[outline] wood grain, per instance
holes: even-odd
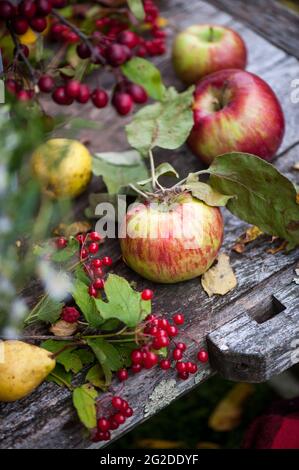
[[[299,250],[286,254],[281,252],[274,256],[266,253],[270,238],[264,237],[257,240],[241,255],[231,252],[231,247],[238,236],[246,229],[247,225],[224,210],[225,232],[223,251],[231,254],[231,261],[238,280],[238,287],[225,296],[208,298],[202,289],[198,279],[172,286],[155,285],[143,280],[119,261],[119,247],[116,241],[108,241],[105,251],[110,253],[115,262],[114,271],[137,283],[138,290],[146,286],[155,290],[154,311],[169,315],[182,310],[187,318],[182,337],[191,343],[190,357],[194,355],[199,346],[205,344],[206,335],[235,318],[239,312],[239,307],[246,300],[260,298],[260,292],[274,293],[277,286],[289,283],[299,254]],[[198,22],[214,22],[231,26],[240,32],[247,41],[249,52],[249,70],[259,74],[271,84],[277,93],[285,111],[287,123],[286,136],[276,164],[281,170],[298,182],[298,174],[291,168],[297,159],[299,147],[296,124],[299,119],[299,107],[290,104],[290,81],[299,75],[299,66],[297,61],[233,19],[229,14],[220,11],[206,2],[192,0],[188,2],[175,0],[162,2],[164,16],[169,18],[180,28]],[[91,445],[80,424],[73,409],[69,392],[50,383],[44,383],[30,396],[14,404],[0,404],[0,448],[75,448],[100,447],[99,445]],[[195,378],[177,382],[174,373],[157,370],[147,371],[139,376],[131,377],[122,393],[132,405],[135,413],[122,429],[114,434],[114,439],[136,426],[175,399],[181,396],[215,373],[209,365],[204,365]],[[72,109],[75,115],[99,121],[103,124],[102,130],[96,132],[90,130],[81,132],[81,138],[89,143],[91,149],[99,151],[120,150],[127,148],[123,127],[129,119],[118,119],[111,107],[101,112],[88,105]],[[188,172],[201,168],[198,161],[185,147],[174,152],[156,151],[157,162],[168,159],[178,170],[183,178]],[[181,85],[174,76],[169,54],[156,60],[168,84]],[[81,215],[86,203],[86,194],[76,201],[76,213]],[[100,178],[95,178],[92,185],[93,190],[100,191],[104,188]],[[33,301],[39,286],[33,285],[28,295]],[[52,111],[50,103],[44,103],[47,110]]]

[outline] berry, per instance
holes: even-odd
[[[148,96],[146,92],[142,86],[135,84],[132,83],[127,86],[127,91],[130,95],[135,103],[142,104],[146,102],[148,98]]]
[[[117,371],[117,375],[118,379],[122,382],[122,381],[126,381],[128,378],[128,371],[125,369],[121,369]]]
[[[97,268],[93,268],[94,277],[95,275],[96,277],[101,278],[103,275],[103,271],[101,267],[95,267]]]
[[[119,44],[115,43],[107,47],[106,53],[106,57],[107,61],[111,66],[116,67],[122,65],[127,59],[127,52],[124,45]]]
[[[112,430],[114,430],[118,429],[119,425],[115,419],[114,418],[110,418],[109,422],[110,426],[111,431]]]
[[[89,236],[92,241],[97,242],[101,240],[102,239],[101,235],[97,232],[93,231],[95,232],[91,232],[89,235]]]
[[[167,319],[165,318],[160,318],[158,321],[158,327],[161,329],[165,329],[165,330],[169,327],[169,323]]]
[[[166,370],[170,369],[171,365],[171,363],[168,359],[164,359],[162,360],[161,360],[159,365],[162,370]]]
[[[80,317],[80,313],[78,311],[75,307],[64,307],[62,311],[61,316],[62,320],[63,320],[68,323],[76,323]]]
[[[82,59],[86,59],[90,57],[91,55],[91,51],[89,47],[84,43],[82,43],[78,45],[76,49],[78,56]]]
[[[149,314],[146,318],[145,320],[148,322],[153,322],[151,321],[156,320],[156,316],[153,314]]]
[[[84,104],[88,102],[90,97],[90,92],[89,87],[85,84],[81,84],[80,89],[78,95],[76,99],[79,103]]]
[[[136,54],[138,57],[142,57],[142,58],[146,56],[147,55],[147,51],[145,47],[143,46],[139,46],[136,52]]]
[[[80,38],[79,37],[74,31],[68,31],[65,35],[65,39],[67,43],[74,44],[78,42]]]
[[[168,335],[167,331],[163,329],[159,329],[159,327],[155,327],[153,328],[157,328],[157,332],[156,336],[159,337],[163,337],[161,336],[168,337]]]
[[[97,243],[94,242],[90,243],[90,244],[88,248],[89,253],[93,254],[97,253],[98,249],[99,249],[99,245]]]
[[[46,16],[50,14],[52,10],[52,7],[51,0],[36,0],[37,10],[39,15],[42,16]]]
[[[151,300],[153,297],[153,291],[149,289],[144,289],[146,290],[143,290],[141,294],[142,300],[146,300],[144,301]]]
[[[26,17],[27,18],[31,18],[35,16],[37,9],[35,2],[32,0],[22,0],[22,1],[19,6],[19,10],[22,16]]]
[[[177,362],[176,365],[176,370],[177,370],[179,374],[187,371],[186,363],[184,362]]]
[[[64,8],[67,4],[67,0],[51,0],[51,1],[53,8],[55,8],[59,9]]]
[[[152,352],[150,352],[150,351],[146,353],[146,356],[144,360],[143,361],[143,366],[147,369],[149,369],[155,366],[158,362],[158,356]]]
[[[65,87],[67,96],[70,98],[75,99],[77,98],[80,92],[80,88],[81,86],[79,81],[75,80],[72,80],[68,81]]]
[[[82,248],[80,255],[80,256],[82,259],[86,259],[87,258],[89,254],[88,255],[88,250],[86,248]]]
[[[15,9],[13,5],[8,1],[1,1],[0,6],[0,18],[3,20],[8,20],[12,18],[15,12]]]
[[[29,91],[27,90],[19,90],[16,95],[18,100],[22,102],[26,102],[30,100],[31,99],[31,95]]]
[[[189,373],[186,371],[182,372],[181,373],[180,371],[179,376],[182,380],[187,380],[189,377]]]
[[[94,90],[91,96],[92,101],[94,105],[98,108],[103,108],[107,105],[109,100],[108,95],[105,90],[99,89],[95,89],[97,90]]]
[[[124,412],[125,417],[128,418],[132,416],[133,416],[134,412],[133,414],[133,409],[130,407],[128,407]]]
[[[121,409],[121,411],[124,411],[128,409],[129,405],[127,401],[123,399]]]
[[[93,268],[100,268],[102,265],[102,261],[98,258],[92,260],[92,264]]]
[[[116,413],[113,417],[114,420],[120,425],[124,424],[126,420],[125,416],[121,413]]]
[[[184,315],[182,314],[176,314],[173,316],[173,320],[176,325],[182,325],[184,322]]]
[[[72,103],[72,99],[71,99],[67,96],[65,87],[58,87],[53,91],[52,96],[53,101],[61,105],[69,105]]]
[[[119,43],[124,45],[131,49],[132,49],[137,46],[137,45],[139,42],[139,38],[137,34],[131,31],[127,30],[120,32],[117,38],[117,39]]]
[[[17,93],[17,92],[19,89],[18,85],[16,81],[12,79],[7,79],[5,82],[6,89],[11,93],[13,94]]]
[[[133,106],[133,100],[131,96],[127,93],[118,93],[118,92],[114,94],[112,102],[117,112],[121,115],[126,115],[132,110]]]
[[[186,344],[182,342],[180,342],[176,344],[176,348],[182,351],[183,353],[187,348]]]
[[[156,350],[162,349],[163,348],[169,346],[170,342],[169,338],[165,336],[161,336],[163,337],[157,337],[153,342],[153,348]]]
[[[86,236],[82,234],[78,234],[77,236],[76,234],[76,238],[78,242],[82,245],[84,243]]]
[[[44,31],[47,27],[47,22],[46,18],[42,17],[35,17],[30,20],[30,27],[36,32],[40,33]]]
[[[90,285],[88,289],[89,295],[92,297],[97,297],[97,291],[93,285]]]
[[[111,401],[112,405],[116,410],[120,410],[121,409],[123,404],[123,400],[122,398],[118,396],[114,396]]]
[[[169,325],[167,329],[167,332],[170,337],[174,337],[178,335],[178,329],[177,327],[173,325]]]
[[[112,258],[108,256],[107,256],[103,258],[102,261],[103,265],[106,266],[111,266],[113,262]]]
[[[131,355],[131,359],[133,364],[141,364],[142,362],[143,357],[141,352],[139,350],[136,350],[132,351]]]
[[[209,359],[208,354],[206,350],[203,349],[199,351],[197,355],[197,358],[199,362],[206,363]]]
[[[21,35],[25,34],[27,31],[29,27],[29,25],[27,19],[20,16],[18,16],[13,18],[12,18],[11,22],[13,30],[14,30],[16,34]]]
[[[56,241],[56,246],[58,249],[62,249],[66,247],[67,246],[67,242],[66,238],[62,237],[59,237]]]
[[[131,369],[134,374],[139,373],[142,369],[142,365],[140,364],[133,364],[131,368]]]
[[[41,91],[45,93],[50,93],[54,89],[55,83],[54,79],[50,76],[48,75],[45,75],[41,76],[38,82],[38,85]]]
[[[189,373],[194,374],[197,372],[198,368],[196,364],[192,362],[191,363],[190,361],[186,363],[187,369]]]
[[[98,429],[99,429],[103,432],[105,432],[109,430],[110,429],[110,425],[109,420],[103,417],[98,420],[97,425]]]
[[[174,349],[173,354],[173,359],[177,361],[181,359],[183,355],[182,351],[179,349]]]
[[[104,285],[104,280],[100,278],[96,278],[93,284],[93,287],[98,290],[101,289],[103,289]]]
[[[103,434],[103,440],[105,441],[109,441],[111,439],[111,435],[109,431],[105,431]]]

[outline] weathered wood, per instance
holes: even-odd
[[[251,28],[279,47],[295,57],[299,58],[299,40],[298,36],[299,24],[299,13],[294,10],[289,9],[285,6],[276,0],[267,0],[267,3],[263,0],[211,0],[211,3],[223,9],[231,14],[236,18],[240,19]]]
[[[198,279],[172,286],[155,285],[140,278],[119,261],[119,247],[117,241],[108,241],[104,251],[110,254],[115,262],[114,271],[137,283],[138,290],[148,286],[155,291],[154,311],[171,315],[178,311],[184,311],[187,319],[182,335],[184,339],[192,337],[196,343],[191,339],[190,358],[194,355],[199,346],[204,344],[206,335],[230,321],[239,313],[237,306],[228,310],[228,305],[237,305],[243,298],[260,297],[259,291],[263,289],[270,295],[281,285],[290,281],[295,263],[299,254],[298,250],[287,254],[281,252],[274,256],[266,253],[269,243],[268,237],[262,237],[247,248],[243,255],[231,254],[232,265],[238,280],[238,287],[225,296],[208,298],[201,288]],[[50,383],[44,383],[30,396],[14,404],[0,404],[0,448],[81,448],[92,447],[89,440],[84,434],[72,406],[69,392]],[[181,28],[196,22],[214,22],[228,25],[235,28],[245,37],[250,53],[249,69],[259,74],[273,86],[283,104],[288,125],[285,139],[276,165],[290,177],[298,181],[299,173],[291,170],[299,151],[296,123],[299,117],[299,108],[290,104],[290,79],[299,75],[299,66],[296,60],[278,49],[228,16],[202,1],[165,1],[164,16],[170,17]],[[114,439],[131,429],[212,375],[214,372],[208,364],[201,368],[197,375],[185,382],[176,380],[175,373],[158,370],[147,371],[138,376],[130,377],[122,393],[133,406],[135,414],[120,430],[114,433]],[[95,132],[90,130],[81,132],[81,138],[90,142],[90,148],[97,151],[122,150],[127,147],[123,126],[128,119],[118,119],[111,108],[99,111],[87,104],[82,113],[82,107],[72,108],[75,114],[103,122],[103,130]],[[182,177],[189,172],[200,168],[199,161],[184,148],[174,152],[156,151],[157,161],[168,160],[178,169]],[[235,240],[247,226],[225,210],[225,237],[223,250],[229,253]],[[157,61],[168,84],[180,85],[173,74],[168,55]],[[75,202],[79,213],[86,203],[86,194]],[[100,179],[94,179],[93,188],[100,191],[103,187]],[[30,296],[35,297],[35,292],[31,291]]]

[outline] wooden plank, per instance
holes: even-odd
[[[295,11],[287,8],[276,0],[267,0],[267,3],[263,0],[211,0],[211,3],[224,10],[243,21],[244,23],[277,46],[299,59],[299,40],[298,36],[299,24],[299,14]]]
[[[155,311],[170,315],[182,309],[188,318],[184,329],[186,336],[191,335],[199,344],[203,344],[207,333],[221,326],[231,319],[224,307],[231,303],[241,301],[245,295],[256,292],[262,287],[270,291],[280,283],[290,281],[295,263],[298,258],[298,250],[287,255],[281,252],[274,256],[265,253],[269,242],[264,238],[257,241],[242,255],[231,253],[232,263],[238,279],[238,288],[223,297],[208,298],[201,288],[198,279],[173,286],[154,285],[142,279],[121,263],[117,262],[119,255],[118,243],[114,241],[107,243],[107,248],[116,262],[114,268],[115,272],[137,282],[138,288],[153,287],[156,293],[154,307]],[[69,392],[52,384],[45,383],[30,396],[14,404],[0,405],[0,448],[76,448],[89,447],[90,443],[83,433],[72,406]],[[294,178],[298,176],[292,169],[299,148],[296,144],[296,131],[295,122],[298,118],[298,108],[289,104],[289,77],[299,73],[299,68],[297,62],[233,20],[229,15],[217,12],[215,8],[203,2],[193,2],[166,2],[170,5],[167,15],[172,17],[176,24],[185,25],[200,22],[214,21],[230,25],[246,35],[251,53],[250,67],[269,81],[274,87],[283,103],[289,126],[281,156],[277,161],[278,166]],[[122,394],[127,397],[134,407],[135,414],[115,437],[127,431],[158,411],[158,405],[165,406],[171,401],[185,393],[214,373],[207,364],[199,372],[195,378],[191,378],[186,382],[176,382],[174,375],[155,370],[130,378]],[[77,114],[97,120],[101,119],[105,126],[101,132],[84,131],[81,135],[83,139],[89,140],[91,149],[100,151],[111,150],[121,150],[127,147],[122,125],[127,121],[115,117],[114,111],[110,108],[101,112],[88,105],[76,109]],[[200,167],[199,163],[185,147],[175,152],[157,151],[157,161],[168,159],[179,169],[181,176]],[[223,250],[229,253],[235,239],[247,226],[224,210],[226,229]],[[157,61],[169,83],[179,83],[175,80],[168,56]],[[101,190],[100,179],[95,179],[94,186]],[[192,344],[191,355],[199,347]],[[282,74],[286,65],[289,75]],[[81,202],[85,204],[86,198],[82,197]],[[285,149],[295,146],[290,152]],[[191,10],[196,3],[196,11]]]

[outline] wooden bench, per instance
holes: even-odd
[[[263,381],[291,366],[294,361],[293,348],[298,347],[299,333],[299,286],[293,282],[299,249],[287,254],[282,251],[273,256],[265,251],[269,248],[269,238],[263,237],[252,243],[242,255],[230,251],[237,237],[248,227],[225,210],[225,235],[223,250],[231,255],[231,261],[238,280],[238,287],[224,297],[216,296],[209,299],[201,287],[199,279],[175,285],[153,285],[133,273],[119,259],[119,247],[116,241],[107,242],[107,250],[115,261],[114,271],[137,283],[139,289],[146,287],[153,288],[155,292],[154,311],[171,315],[182,310],[186,315],[185,334],[191,334],[200,345],[209,347],[210,363],[202,366],[196,376],[184,381],[177,381],[175,373],[154,369],[129,379],[122,393],[134,407],[134,416],[118,431],[113,433],[114,440],[218,372],[228,379],[257,382]],[[285,138],[275,163],[279,169],[295,182],[299,184],[299,172],[293,170],[294,163],[299,161],[299,105],[291,102],[291,81],[299,77],[299,64],[294,55],[299,55],[298,38],[293,34],[286,39],[285,28],[286,23],[291,33],[298,24],[299,18],[273,1],[213,0],[209,2],[192,0],[170,0],[161,2],[163,16],[170,19],[180,29],[190,24],[209,22],[227,25],[239,31],[247,43],[249,54],[248,69],[264,78],[275,90],[285,111],[287,126]],[[73,408],[69,391],[50,383],[44,383],[29,397],[12,404],[0,404],[0,448],[100,448],[102,444],[92,444],[86,436]],[[87,105],[84,109],[84,115],[90,119],[101,120],[104,130],[95,132],[91,130],[82,132],[82,139],[89,141],[92,151],[124,150],[127,146],[123,129],[126,119],[116,118],[112,108],[100,112]],[[184,147],[176,152],[157,151],[158,160],[169,160],[182,176],[199,168],[198,160]],[[157,61],[166,83],[182,87],[173,75],[169,54]],[[86,204],[86,195],[78,201],[75,209],[78,217]],[[266,39],[257,34],[234,17],[235,12],[244,23],[254,26]],[[283,23],[279,22],[281,18],[273,15],[275,8],[283,12]],[[191,341],[191,353],[195,353],[199,346]],[[92,188],[101,191],[99,183],[95,181]],[[82,117],[82,107],[74,110]],[[28,294],[33,300],[35,294],[33,290]]]

